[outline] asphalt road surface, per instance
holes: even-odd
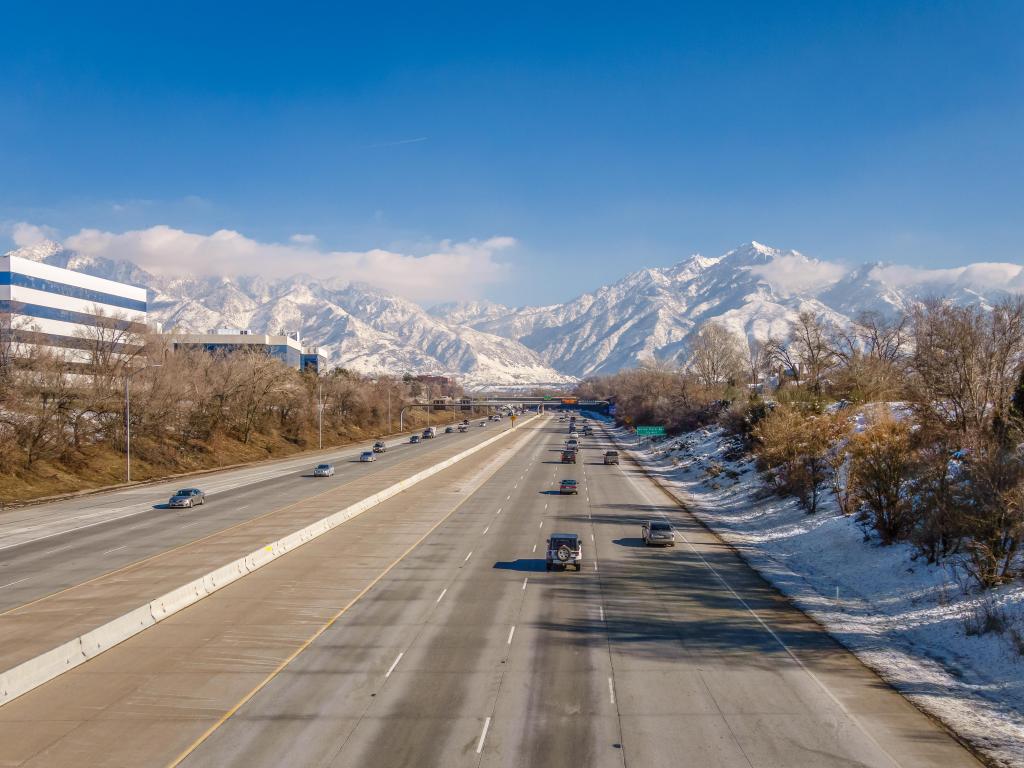
[[[352,521],[0,709],[0,765],[365,766],[565,766],[573,768],[621,766],[978,766],[969,753],[778,595],[726,547],[670,501],[634,465],[604,466],[602,436],[584,440],[581,465],[558,464],[565,425],[546,418]],[[583,571],[544,571],[544,540],[553,532],[577,532],[585,545]],[[641,546],[640,522],[663,516],[678,528],[676,547],[656,550]],[[578,479],[579,496],[557,495],[561,478]]]
[[[481,429],[477,419],[468,433],[439,434],[438,438],[411,445],[406,437],[388,439],[388,451],[369,464],[357,462],[359,452],[369,449],[373,441],[303,457],[211,473],[193,478],[162,482],[22,508],[0,515],[0,613],[143,559],[205,537],[349,482],[384,470],[411,457],[422,457],[457,444],[467,447],[508,426],[508,419]],[[200,487],[207,492],[207,503],[194,509],[166,509],[166,501],[175,489],[183,487]],[[336,474],[333,478],[312,478],[312,467],[322,461],[335,464]]]

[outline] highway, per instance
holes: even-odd
[[[388,439],[389,450],[368,465],[357,461],[360,452],[369,448],[373,441],[289,459],[84,496],[12,510],[0,516],[0,613],[146,558],[186,544],[369,475],[383,471],[407,459],[432,454],[456,444],[465,447],[487,438],[508,421],[481,428],[477,419],[468,433],[440,434],[438,438],[411,445],[406,437]],[[201,487],[207,494],[207,504],[191,510],[164,509],[167,500],[178,487]],[[312,478],[311,468],[322,461],[334,463],[337,474],[332,478]]]
[[[358,517],[0,709],[0,766],[552,766],[976,766],[980,764],[948,734],[908,703],[769,587],[729,549],[665,496],[635,465],[604,466],[599,457],[610,445],[603,435],[584,440],[582,464],[563,465],[557,461],[566,426],[546,417]],[[544,571],[544,540],[553,532],[577,532],[584,542],[583,571]],[[641,521],[654,515],[674,522],[678,536],[675,548],[647,550],[638,539]],[[579,480],[579,496],[559,496],[556,491],[562,477]]]

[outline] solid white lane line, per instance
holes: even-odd
[[[525,590],[528,582],[528,577],[526,577],[523,582],[522,589],[523,590]]]
[[[471,550],[467,555],[464,561],[465,562],[467,562],[469,560],[473,553]]]
[[[0,585],[0,589],[10,587],[28,580],[32,577],[26,577],[9,583],[8,584]]]
[[[608,677],[608,683],[610,698],[610,703],[614,705],[615,703],[615,697],[614,686],[612,677]]]
[[[435,602],[438,603],[442,600],[445,595],[447,591],[447,588],[444,588],[438,597]]]
[[[61,547],[50,550],[43,554],[46,555],[57,553],[69,549],[74,546],[74,544],[70,544]]]
[[[491,720],[491,717],[487,717],[484,724],[476,749],[476,753],[479,754],[481,753]]]
[[[400,652],[394,661],[385,674],[385,679],[389,678],[391,674],[394,670],[400,661],[404,654],[404,652]]]
[[[482,535],[486,535],[489,529],[489,526],[488,526],[484,528],[483,533]]]
[[[510,631],[507,640],[507,645],[511,644],[516,627],[513,625],[510,629]]]
[[[127,545],[122,545],[122,546],[111,549],[104,552],[101,554],[104,555],[109,554],[123,549],[127,547]]]

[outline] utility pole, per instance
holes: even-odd
[[[389,380],[388,385],[388,434],[392,434],[391,400],[391,384]]]
[[[323,410],[322,387],[322,383],[318,378],[318,422],[319,444],[319,449],[322,449],[322,420]]]

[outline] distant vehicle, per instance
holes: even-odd
[[[611,450],[605,452],[604,457],[604,465],[619,465],[619,455],[617,451]]]
[[[324,463],[316,466],[313,471],[313,477],[332,477],[335,473],[335,469],[333,465],[328,463]]]
[[[412,435],[408,441],[412,444],[417,444],[421,442],[421,440],[420,435]]]
[[[455,428],[451,426],[447,426],[444,431],[445,434],[451,434],[455,432]]]
[[[468,419],[464,419],[461,423],[461,425],[468,426],[469,426],[470,423]]]
[[[560,482],[559,493],[562,494],[578,494],[578,488],[577,481],[573,479],[564,479]]]
[[[382,453],[386,452],[387,448],[386,444],[382,441],[376,441],[373,446],[372,449],[374,453]]]
[[[436,437],[437,433],[436,428],[431,426],[423,430],[422,435],[423,439],[430,439]]]
[[[580,444],[578,440],[574,438],[565,441],[565,449],[575,451],[579,449]]]
[[[675,538],[673,529],[670,523],[664,520],[645,521],[642,527],[641,536],[645,545],[650,546],[654,545],[675,546]]]
[[[468,425],[464,424],[460,424],[458,427],[458,431],[463,433],[468,431]]]
[[[593,435],[593,431],[591,427],[589,426],[585,426],[583,430],[583,436],[591,436]]]
[[[375,461],[375,454],[371,451],[365,451],[360,454],[359,461],[362,462],[370,462]]]
[[[576,464],[576,451],[567,449],[562,451],[561,456],[561,463],[569,463]]]
[[[556,567],[567,568],[570,564],[575,565],[577,571],[582,570],[582,547],[578,534],[555,533],[547,541],[546,570],[550,571]]]
[[[479,425],[481,427],[483,427],[487,425],[487,421],[485,420],[483,421],[481,421]]]
[[[187,488],[176,491],[170,498],[167,507],[174,508],[191,508],[197,505],[201,505],[205,504],[205,493],[201,490],[197,488]]]
[[[489,420],[492,421],[498,421],[500,420],[500,416],[493,414],[489,416]]]

